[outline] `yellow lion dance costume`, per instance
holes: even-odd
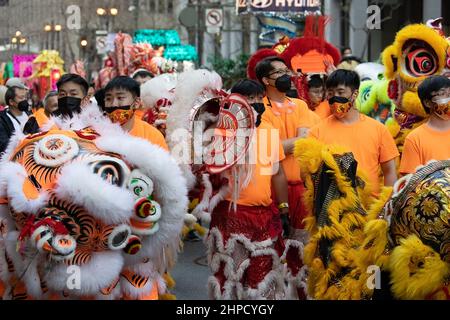
[[[304,260],[309,272],[307,283],[309,298],[323,300],[354,300],[378,298],[387,292],[395,299],[450,299],[450,159],[445,161],[433,161],[417,170],[416,174],[406,176],[398,181],[393,188],[383,188],[378,200],[371,196],[371,188],[367,183],[362,172],[357,171],[357,164],[351,153],[338,146],[327,146],[314,139],[303,139],[296,142],[295,155],[299,161],[307,190],[304,201],[311,214],[305,221],[311,236],[310,241],[304,251]],[[372,275],[373,266],[389,277],[389,285],[385,285],[375,294]]]
[[[427,25],[421,24],[416,24],[410,25],[404,28],[397,33],[394,43],[386,48],[382,54],[382,61],[386,69],[385,73],[386,79],[390,81],[388,89],[389,96],[396,106],[395,115],[395,120],[388,123],[389,128],[399,146],[400,151],[402,151],[404,140],[410,131],[422,124],[428,116],[423,107],[418,96],[417,90],[422,81],[428,77],[434,75],[443,75],[450,76],[450,41],[444,37],[441,24],[442,18],[427,22]]]
[[[311,237],[304,251],[304,262],[308,267],[309,272],[308,281],[308,294],[312,299],[325,300],[358,300],[371,298],[373,291],[367,284],[370,276],[367,272],[367,267],[374,264],[381,265],[386,263],[387,241],[374,241],[386,232],[386,221],[376,220],[391,193],[391,188],[384,188],[378,201],[371,194],[372,189],[368,184],[362,173],[357,168],[357,164],[352,154],[344,148],[337,146],[327,146],[314,139],[303,139],[296,142],[295,155],[300,163],[302,173],[307,189],[304,200],[305,205],[312,214],[306,219],[306,225]]]

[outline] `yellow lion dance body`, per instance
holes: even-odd
[[[295,155],[300,164],[307,190],[304,197],[305,205],[311,214],[306,220],[307,229],[310,233],[310,241],[304,250],[304,262],[308,268],[308,294],[312,299],[327,300],[356,300],[377,298],[380,294],[374,295],[374,290],[377,286],[372,271],[389,274],[390,285],[380,289],[384,292],[390,292],[394,299],[450,299],[449,288],[450,272],[450,161],[434,161],[419,169],[416,174],[404,177],[395,185],[392,196],[392,188],[383,188],[378,200],[371,195],[371,188],[367,183],[363,173],[357,170],[357,164],[351,153],[339,146],[327,146],[314,139],[303,139],[296,142]]]

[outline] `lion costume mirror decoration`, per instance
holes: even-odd
[[[109,123],[78,130],[53,129],[33,136],[17,137],[10,145],[2,160],[0,175],[2,204],[0,208],[1,235],[0,242],[0,273],[4,299],[140,299],[153,300],[166,291],[163,276],[168,263],[164,257],[167,250],[177,251],[180,233],[188,204],[186,184],[179,167],[166,151],[142,140],[127,135],[117,127]]]

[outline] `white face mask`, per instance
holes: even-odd
[[[443,120],[447,121],[450,120],[450,97],[445,98],[433,99],[432,101],[435,105],[433,111],[435,115]]]

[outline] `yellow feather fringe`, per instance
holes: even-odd
[[[338,146],[327,146],[314,139],[302,139],[296,142],[294,154],[300,165],[307,191],[304,196],[304,203],[309,212],[314,212],[314,186],[311,174],[316,174],[324,162],[334,176],[338,189],[342,192],[342,197],[331,201],[327,209],[330,224],[322,227],[317,226],[315,216],[311,215],[305,219],[306,228],[311,234],[310,240],[304,250],[304,262],[309,267],[308,286],[308,293],[315,299],[360,299],[370,297],[372,292],[368,288],[366,282],[368,278],[367,267],[377,261],[384,262],[381,258],[387,244],[387,222],[377,219],[392,191],[391,187],[383,189],[380,199],[376,200],[372,195],[372,188],[368,183],[363,172],[357,171],[358,177],[366,183],[365,187],[354,189],[348,179],[342,174],[334,156],[349,152],[345,148]],[[332,240],[331,255],[326,268],[318,253],[318,245],[321,239]],[[344,276],[338,276],[343,269],[348,267],[351,271]],[[369,214],[363,215],[357,211],[359,205]]]
[[[391,273],[391,278],[392,290],[396,298],[409,300],[424,299],[429,295],[438,290],[443,286],[446,278],[450,276],[450,265],[442,260],[439,255],[431,248],[423,244],[417,236],[413,235],[402,240],[400,245],[395,248],[391,255],[389,263],[389,269]]]

